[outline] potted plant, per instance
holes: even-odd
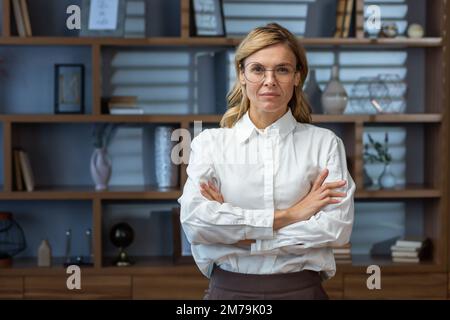
[[[108,154],[107,149],[118,126],[118,124],[108,123],[102,123],[100,124],[94,124],[92,135],[93,135],[93,141],[94,151],[91,157],[90,168],[92,177],[95,183],[95,190],[103,190],[107,189],[108,183],[111,176],[112,169],[111,160]]]
[[[387,189],[394,188],[396,184],[396,177],[392,174],[390,165],[392,160],[392,157],[389,151],[388,143],[389,141],[388,133],[386,131],[385,135],[384,144],[374,140],[369,133],[368,135],[369,143],[364,144],[364,158],[365,162],[370,164],[379,163],[383,165],[381,174],[378,172],[371,175],[369,171],[366,166],[366,171],[372,180],[372,189],[378,189],[380,186]],[[376,151],[374,154],[372,150]]]

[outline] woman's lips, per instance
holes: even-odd
[[[274,97],[279,96],[279,94],[273,93],[264,93],[260,94],[260,96],[269,97]]]

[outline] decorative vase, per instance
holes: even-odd
[[[158,126],[155,130],[155,162],[156,180],[158,188],[173,188],[178,186],[178,171],[177,167],[174,163],[171,158],[172,149],[176,142],[172,142],[171,139],[173,128],[169,126]]]
[[[95,190],[102,190],[107,189],[108,183],[110,179],[112,170],[111,165],[111,161],[107,153],[106,148],[95,148],[95,149],[91,157],[90,169],[92,178],[95,183]]]
[[[323,110],[321,100],[322,95],[322,91],[319,86],[317,82],[316,75],[316,70],[312,69],[310,72],[309,79],[304,89],[304,93],[305,93],[307,97],[312,109],[312,113],[317,114],[323,114]]]
[[[47,239],[44,240],[43,239],[38,249],[38,267],[50,267],[51,265],[52,253],[51,248],[49,244]]]
[[[371,181],[371,185],[366,189],[371,190],[378,190],[380,189],[380,185],[379,183],[381,175],[383,172],[384,168],[383,164],[379,163],[375,163],[373,164],[365,164],[364,167],[365,171],[367,175],[370,179]]]
[[[395,187],[396,185],[396,179],[394,175],[392,173],[390,164],[385,164],[384,170],[380,178],[380,184],[382,188],[387,189],[391,189]]]
[[[339,67],[335,64],[332,69],[331,79],[327,85],[323,93],[321,98],[323,109],[326,114],[343,114],[348,102],[348,96],[345,89],[339,80]]]

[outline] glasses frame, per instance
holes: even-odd
[[[246,80],[252,83],[260,83],[264,81],[266,77],[266,72],[269,71],[275,71],[275,69],[266,69],[265,66],[257,62],[250,62],[245,65],[241,64],[241,68],[244,76]],[[246,72],[247,67],[253,64],[257,64],[263,67],[264,69],[264,74],[261,80],[257,81],[252,81],[247,77]],[[295,74],[299,72],[299,70],[298,70],[290,64],[281,64],[278,66],[289,66],[293,68],[294,70],[292,78],[290,81],[284,82],[279,80],[275,73],[274,74],[274,78],[275,78],[277,82],[284,83],[288,83],[294,80]],[[275,68],[278,67],[277,65]]]

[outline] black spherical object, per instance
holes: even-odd
[[[128,246],[133,242],[134,238],[134,232],[130,225],[126,223],[122,222],[124,223],[119,223],[115,225],[111,228],[110,235],[110,239],[113,244],[117,247],[124,248]]]

